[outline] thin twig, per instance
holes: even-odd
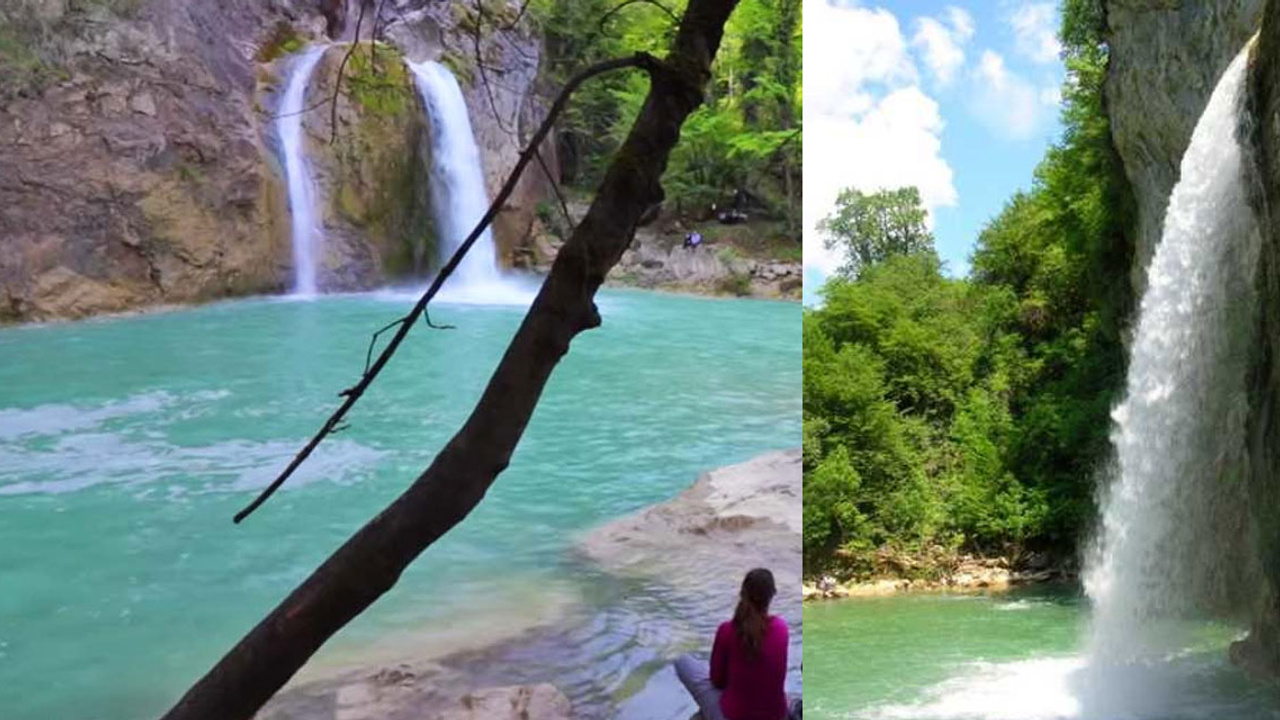
[[[771,163],[774,157],[779,156],[783,148],[785,148],[791,141],[800,136],[802,132],[802,128],[796,128],[793,132],[780,143],[770,154],[769,159]]]
[[[492,88],[490,85],[486,71],[486,65],[483,58],[481,40],[481,35],[484,22],[487,18],[483,5],[483,0],[476,0],[476,21],[473,34],[475,59],[481,75],[482,83],[485,89],[495,121],[502,132],[512,135],[515,135],[505,124],[498,110]]]
[[[372,29],[370,35],[370,56],[371,68],[376,67],[376,41],[379,31],[379,26],[383,4],[383,0],[379,0],[375,10]],[[358,44],[358,35],[356,41]]]
[[[344,401],[276,479],[269,485],[247,506],[234,516],[234,522],[239,523],[266,501],[310,455],[323,439],[330,434],[364,393],[394,354],[420,315],[425,315],[427,305],[454,271],[480,235],[491,223],[512,193],[522,173],[566,106],[573,92],[585,81],[600,74],[624,68],[641,68],[654,75],[662,68],[661,62],[648,53],[637,53],[629,57],[605,61],[586,68],[569,80],[563,88],[501,189],[483,216],[407,315],[402,318],[397,331],[375,361],[354,386],[342,392]]]
[[[384,332],[396,326],[404,323],[407,318],[401,317],[376,331],[372,336],[366,354],[366,362],[362,374],[367,374],[372,360],[372,352],[378,337]],[[345,394],[345,391],[339,395]]]
[[[558,200],[565,218],[568,232],[571,233],[575,226],[575,224],[567,206],[567,202],[562,194],[558,183],[552,174],[539,150],[535,150],[535,156],[539,164],[551,185],[552,189]]]
[[[354,39],[344,56],[338,68],[331,108],[331,133],[330,144],[336,143],[337,131],[337,122],[338,100],[345,69],[351,57],[359,45],[359,34],[365,14],[366,4],[365,0],[360,0],[360,8],[354,34]]]

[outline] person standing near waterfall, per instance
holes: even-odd
[[[699,706],[703,720],[784,720],[788,715],[785,687],[789,638],[789,629],[784,619],[767,613],[777,588],[772,574],[768,569],[758,568],[748,572],[743,582],[733,619],[720,624],[714,639],[709,666],[689,654],[675,660],[676,674]]]

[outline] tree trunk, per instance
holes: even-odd
[[[164,717],[168,720],[248,720],[333,635],[394,585],[406,566],[474,509],[511,457],[551,373],[578,333],[601,324],[592,297],[632,240],[640,217],[663,198],[660,180],[685,118],[700,104],[723,28],[737,0],[690,0],[670,55],[651,74],[651,89],[631,131],[610,166],[589,211],[560,252],[546,280],[469,419],[424,472],[401,496],[359,530],[252,630],[182,697]]]

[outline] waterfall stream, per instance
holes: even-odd
[[[1203,608],[1223,605],[1255,563],[1248,544],[1244,493],[1246,382],[1255,315],[1254,274],[1259,255],[1260,231],[1246,195],[1246,152],[1238,138],[1247,65],[1247,48],[1226,69],[1195,129],[1181,164],[1181,177],[1170,198],[1161,239],[1150,266],[1132,346],[1125,399],[1113,412],[1114,478],[1103,496],[1100,535],[1092,557],[1087,559],[1086,588],[1093,603],[1091,662],[1101,666],[1160,661],[1182,647],[1181,622]]]
[[[293,293],[309,297],[317,292],[317,258],[320,254],[322,235],[315,218],[315,189],[306,155],[303,125],[306,91],[309,80],[326,47],[320,46],[303,51],[292,64],[285,92],[280,104],[277,129],[281,145],[288,190],[294,269]]]
[[[487,210],[490,202],[485,186],[479,149],[476,143],[463,94],[453,74],[438,62],[408,62],[425,107],[429,124],[430,152],[429,182],[441,265],[455,252]],[[451,299],[486,302],[528,301],[530,293],[503,275],[499,268],[491,230],[486,229],[472,246],[445,287]]]

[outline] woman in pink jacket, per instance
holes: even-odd
[[[690,655],[680,657],[675,664],[677,675],[696,701],[705,720],[784,720],[789,716],[785,691],[789,629],[784,619],[767,613],[776,591],[773,574],[768,569],[758,568],[746,573],[733,619],[720,624],[714,640],[709,668]]]

